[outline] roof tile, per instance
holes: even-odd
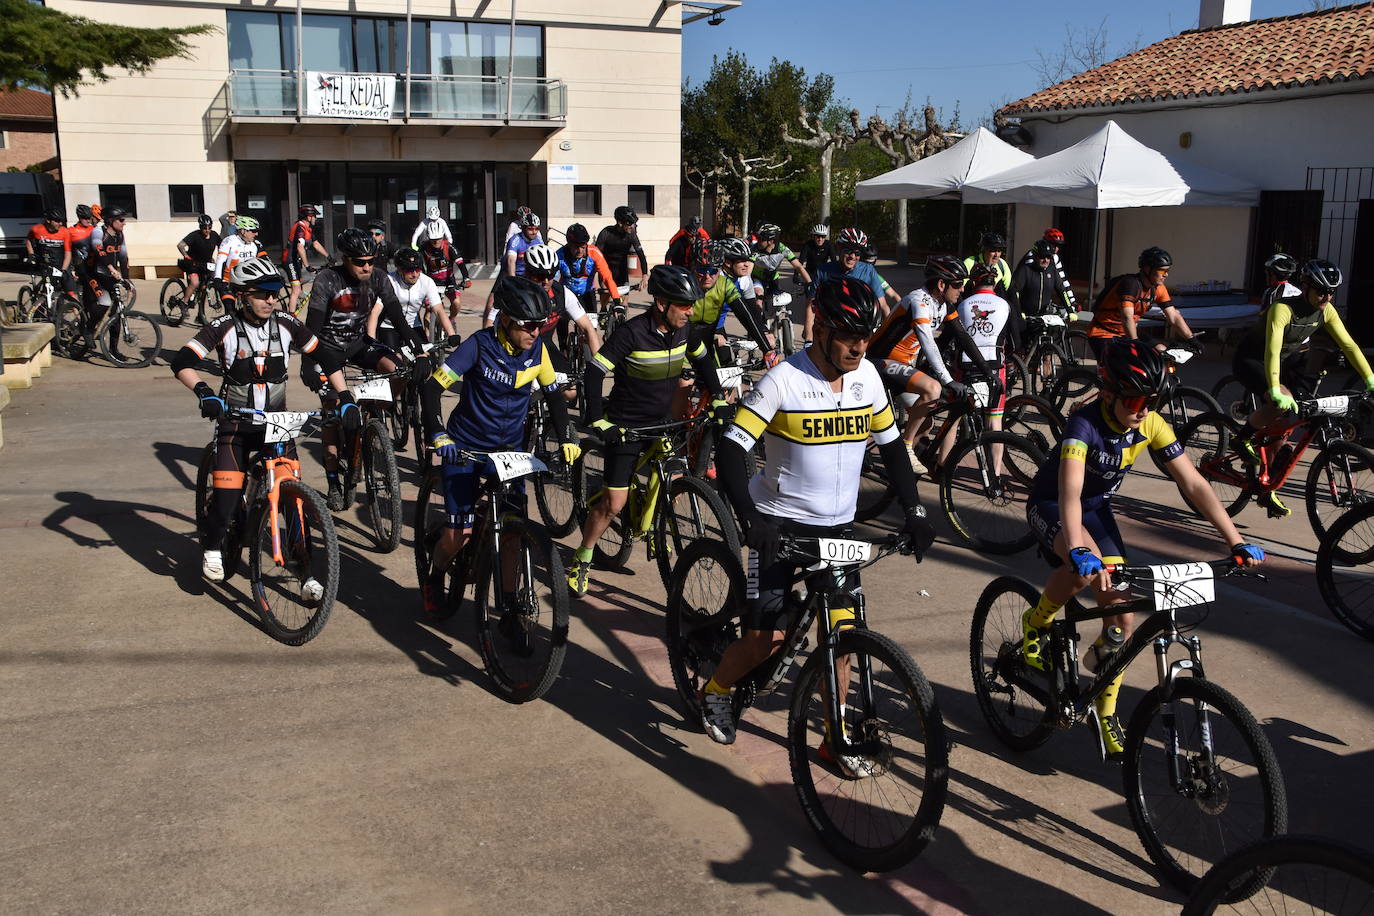
[[[0,91],[0,118],[18,118],[38,120],[43,119],[50,120],[55,117],[54,111],[53,98],[50,94],[34,90],[21,88],[7,91]]]

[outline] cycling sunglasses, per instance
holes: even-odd
[[[1117,395],[1116,399],[1129,413],[1138,413],[1155,409],[1161,399],[1161,395],[1158,392],[1144,395]]]
[[[513,322],[514,326],[529,333],[536,333],[543,327],[543,322],[535,320],[520,322]]]
[[[531,268],[526,267],[526,276],[531,279],[539,281],[546,280],[553,276],[553,272],[544,270]]]
[[[377,236],[384,235],[384,231],[380,229],[374,229],[370,230],[372,235]]]
[[[357,266],[363,267],[364,266],[373,266],[376,259],[375,257],[370,257],[354,258],[349,258],[350,262]]]
[[[719,268],[712,267],[710,268],[698,268],[693,271],[698,275],[703,276],[716,276],[719,272]]]

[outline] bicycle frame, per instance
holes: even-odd
[[[259,499],[266,499],[272,526],[272,558],[280,568],[286,565],[278,524],[280,519],[280,485],[284,480],[301,480],[301,467],[300,460],[285,455],[287,442],[263,443],[250,463],[253,469],[242,491],[241,505],[246,514]],[[235,409],[234,418],[248,423],[261,412],[249,409]],[[320,414],[316,412],[311,414],[311,418],[319,418]],[[304,537],[303,525],[299,536]]]
[[[637,460],[631,478],[630,497],[627,501],[627,509],[638,510],[637,517],[631,518],[632,530],[625,535],[637,540],[649,536],[660,510],[672,513],[672,507],[667,501],[667,482],[685,473],[684,459],[678,452],[668,434],[670,430],[687,427],[702,420],[690,418],[650,427],[627,430],[629,440],[649,441],[649,445],[643,450]],[[633,495],[642,489],[635,478],[648,467],[648,483],[642,486],[643,496],[639,505]],[[587,500],[588,507],[605,496],[607,490],[604,486]]]

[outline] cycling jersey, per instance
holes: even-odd
[[[388,275],[393,289],[404,313],[407,327],[417,328],[421,326],[421,315],[426,307],[439,307],[442,303],[442,298],[435,281],[423,273],[419,274],[414,284],[407,284],[399,274],[393,273]],[[379,328],[392,329],[392,323],[384,318],[379,323]]]
[[[1030,503],[1059,503],[1059,465],[1065,460],[1082,462],[1086,468],[1080,500],[1085,510],[1094,509],[1106,502],[1119,487],[1141,452],[1147,447],[1166,463],[1184,453],[1170,426],[1158,413],[1149,412],[1137,430],[1123,429],[1109,414],[1110,408],[1103,399],[1084,405],[1069,417],[1058,447],[1036,474],[1029,499]]]
[[[765,283],[776,278],[783,265],[797,259],[797,255],[780,242],[775,242],[775,249],[771,252],[763,252],[758,245],[754,245],[754,275]]]
[[[436,241],[441,241],[452,244],[454,240],[448,223],[442,217],[431,220],[427,218],[420,221],[413,233],[411,241],[411,247],[418,248],[424,239],[428,239]],[[433,224],[441,230],[437,239],[428,233],[428,229]]]
[[[313,240],[313,228],[306,219],[300,219],[293,225],[288,235],[288,241],[282,252],[281,263],[286,264],[299,260],[303,260],[300,250],[300,246],[303,242],[307,254]]]
[[[670,240],[665,256],[664,263],[684,267],[690,267],[690,256],[691,246],[694,240],[699,239],[709,240],[709,233],[703,228],[698,228],[694,233],[690,233],[684,228],[678,230]]]
[[[446,240],[428,242],[420,250],[423,259],[424,273],[431,277],[437,283],[450,287],[456,285],[456,278],[453,274],[455,270],[461,273],[465,281],[469,276],[464,260]]]
[[[813,240],[809,239],[800,246],[799,258],[810,276],[815,278],[821,266],[834,260],[834,254],[832,244],[828,240],[818,245]]]
[[[258,257],[263,253],[263,246],[256,241],[245,241],[237,232],[222,239],[214,260],[213,275],[227,283],[234,267],[241,262]]]
[[[637,257],[641,271],[648,271],[647,260],[635,230],[622,231],[618,225],[611,225],[602,229],[595,240],[596,247],[602,252],[617,286],[628,285],[628,257],[633,252]]]
[[[548,334],[559,326],[565,318],[575,323],[588,315],[578,297],[563,284],[554,282],[547,291],[551,304],[551,313],[542,325],[538,333],[542,336]],[[486,320],[494,324],[499,314],[499,309],[494,306],[487,311]]]
[[[367,281],[360,283],[351,276],[344,265],[337,265],[320,270],[311,291],[306,324],[324,343],[346,352],[364,340],[368,318],[374,305],[380,300],[383,308],[382,314],[412,347],[418,347],[418,342],[405,316],[391,281],[386,274],[374,270]]]
[[[1051,262],[1047,270],[1052,276],[1062,291],[1062,296],[1067,310],[1076,310],[1076,298],[1058,253],[1052,255]],[[1022,265],[1038,266],[1033,248],[1025,256],[1022,260]]]
[[[32,246],[35,258],[41,263],[58,268],[62,267],[64,258],[71,252],[71,242],[67,227],[60,227],[54,232],[49,232],[44,224],[40,222],[30,229],[27,237]]]
[[[512,253],[516,254],[515,265],[515,275],[521,275],[525,274],[525,255],[528,249],[535,246],[544,244],[541,232],[537,233],[533,239],[527,238],[523,232],[508,241],[505,250],[506,256]]]
[[[1300,289],[1287,281],[1283,280],[1270,285],[1263,291],[1261,299],[1261,314],[1276,301],[1300,295]]]
[[[595,282],[594,277],[599,276],[605,289],[614,296],[618,296],[617,285],[600,250],[595,245],[588,245],[586,253],[580,258],[573,257],[570,251],[571,246],[564,246],[557,251],[559,273],[563,283],[577,296],[583,296],[592,290]]]
[[[938,347],[934,345],[933,333],[946,321],[957,317],[957,312],[950,312],[924,288],[918,288],[904,297],[892,311],[871,340],[868,350],[869,357],[876,360],[890,360],[913,366],[919,355],[924,353],[935,377],[946,385],[951,378],[944,364]]]
[[[1010,287],[1012,279],[1012,270],[1005,258],[999,258],[996,262],[992,262],[997,274],[997,278],[994,290],[1000,295],[1005,293]],[[981,262],[981,258],[970,256],[964,259],[964,266],[971,275],[974,264]]]
[[[85,274],[90,257],[91,247],[90,238],[95,226],[85,226],[79,223],[67,228],[72,254],[71,267],[77,274]]]
[[[1002,359],[1001,346],[1002,338],[1010,313],[1010,306],[1005,300],[991,292],[984,290],[963,299],[958,306],[959,321],[968,332],[980,354],[992,368],[1000,367]],[[966,354],[964,364],[971,364],[972,360]]]
[[[1363,378],[1371,377],[1371,369],[1361,350],[1348,333],[1338,312],[1333,305],[1318,307],[1310,305],[1303,294],[1278,300],[1264,312],[1259,323],[1252,327],[1237,346],[1234,359],[1238,363],[1263,359],[1264,374],[1270,388],[1280,385],[1282,362],[1308,342],[1315,333],[1322,330],[1337,343],[1353,369]]]
[[[602,385],[605,374],[613,374],[614,383],[605,412],[607,419],[619,426],[640,426],[663,422],[669,417],[673,401],[680,387],[679,380],[688,361],[692,364],[698,381],[719,398],[721,389],[705,335],[692,324],[667,332],[658,330],[654,310],[634,316],[617,327],[588,365],[586,376],[586,420],[591,423],[602,417]]]
[[[881,299],[890,288],[889,284],[879,275],[871,263],[861,261],[857,262],[852,270],[846,273],[843,264],[837,261],[832,261],[821,266],[814,278],[818,281],[831,278],[848,278],[858,280],[868,285],[873,292],[876,298]]]
[[[734,278],[721,274],[701,299],[695,301],[688,322],[706,332],[723,331],[726,317],[733,311],[748,335],[764,351],[769,350],[764,321],[754,306],[745,301]]]
[[[749,494],[760,513],[818,526],[846,524],[854,518],[862,463],[870,435],[879,445],[893,441],[899,435],[879,372],[867,359],[855,371],[844,374],[839,392],[824,378],[807,351],[801,351],[769,370],[747,395],[725,437],[748,451],[767,432],[765,466],[750,480]]]
[[[97,274],[107,277],[112,276],[111,271],[112,267],[121,271],[122,276],[128,271],[128,251],[123,230],[117,230],[106,224],[100,224],[94,227],[89,237],[90,252],[88,264]]]
[[[374,266],[374,271],[388,272],[390,268],[390,263],[395,252],[395,248],[389,240],[383,239],[376,241],[376,250]]]
[[[223,315],[203,327],[185,346],[199,361],[217,353],[224,377],[219,393],[230,406],[276,411],[285,409],[285,386],[289,373],[289,354],[292,347],[305,354],[314,354],[319,347],[319,340],[293,315],[275,310],[261,326],[254,326],[236,313]],[[194,362],[179,354],[172,370],[194,366]],[[330,366],[326,372],[338,367]]]
[[[186,235],[182,240],[187,249],[186,258],[193,263],[192,269],[198,272],[213,271],[216,255],[222,241],[220,235],[212,230],[206,235],[199,229]]]
[[[1140,274],[1122,275],[1110,280],[1094,305],[1094,316],[1088,332],[1090,337],[1104,338],[1125,336],[1122,308],[1128,305],[1132,307],[1134,320],[1139,321],[1154,304],[1164,308],[1171,305],[1171,298],[1163,284],[1147,290]]]
[[[555,372],[543,339],[536,337],[529,349],[516,353],[500,329],[488,327],[468,336],[433,374],[432,379],[446,390],[462,380],[461,399],[449,416],[445,429],[460,446],[483,451],[521,449],[523,443],[530,398],[536,386],[547,392],[556,391]],[[433,402],[430,429],[437,428],[438,399]]]
[[[1063,287],[1050,266],[1042,270],[1037,263],[1022,263],[1014,273],[1006,297],[1015,314],[1031,317],[1054,313],[1059,307],[1068,308],[1068,303],[1063,301]]]

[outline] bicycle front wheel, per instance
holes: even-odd
[[[1216,912],[1255,914],[1367,914],[1374,897],[1374,857],[1364,850],[1327,838],[1288,834],[1250,844],[1231,854],[1209,870],[1190,897],[1180,916],[1211,916]]]
[[[887,871],[902,866],[918,856],[934,835],[944,808],[948,776],[949,740],[931,687],[913,659],[893,641],[868,629],[848,628],[839,634],[836,655],[848,658],[848,670],[835,672],[843,688],[841,724],[828,722],[826,652],[814,651],[799,675],[789,715],[788,746],[793,780],[804,814],[826,847],[840,860],[861,871]],[[853,746],[842,755],[829,748],[829,736],[843,729]]]
[[[1003,429],[1025,439],[1038,450],[1047,455],[1058,442],[1066,422],[1065,418],[1045,399],[1036,395],[1022,394],[1007,400],[1003,418]]]
[[[483,571],[478,574],[475,607],[476,635],[484,665],[504,699],[514,703],[528,702],[542,697],[557,679],[566,650],[569,621],[569,599],[565,572],[557,549],[547,537],[536,537],[522,520],[508,521],[501,536],[501,569],[495,563],[496,555],[487,544]]]
[[[1098,376],[1095,369],[1081,367],[1066,369],[1043,397],[1066,417],[1085,403],[1097,396]]]
[[[1159,411],[1171,428],[1177,430],[1195,418],[1205,414],[1225,412],[1216,399],[1202,389],[1190,386],[1178,386],[1168,401],[1160,405]]]
[[[1209,392],[1225,414],[1238,423],[1246,422],[1255,405],[1253,397],[1249,394],[1244,385],[1234,374],[1228,374],[1220,379]]]
[[[148,366],[155,360],[161,351],[162,340],[161,327],[142,313],[129,311],[115,317],[108,328],[100,334],[99,344],[103,356],[112,363],[121,368],[139,368]]]
[[[1024,514],[1035,474],[1045,461],[1044,454],[1024,439],[1009,432],[992,431],[981,434],[978,439],[958,446],[945,463],[941,479],[941,500],[947,517],[959,535],[984,552],[1002,555],[1018,552],[1032,545],[1035,539]]]
[[[564,459],[559,438],[546,419],[532,450],[547,464],[548,472],[537,476],[534,483],[536,505],[549,534],[553,537],[561,537],[572,533],[577,526],[577,503],[574,492],[574,480],[575,464],[570,464]]]
[[[970,659],[974,690],[980,711],[996,737],[1011,750],[1028,751],[1045,743],[1053,733],[1048,700],[1048,683],[1044,676],[1027,668],[1022,655],[1023,630],[1022,618],[1026,610],[1035,607],[1039,600],[1039,591],[1020,578],[1003,576],[986,585],[976,604],[970,633]]]
[[[665,590],[670,590],[674,564],[692,542],[703,539],[719,542],[738,557],[740,550],[739,533],[733,515],[716,492],[700,478],[682,476],[670,481],[667,504],[660,509],[655,519],[653,537],[654,554]]]
[[[1174,682],[1171,699],[1165,703],[1159,686],[1148,692],[1132,715],[1126,736],[1124,790],[1132,821],[1147,853],[1169,883],[1184,891],[1191,890],[1210,867],[1241,845],[1282,833],[1287,827],[1286,793],[1280,770],[1270,745],[1249,711],[1233,696],[1214,683],[1199,678],[1181,677]]]
[[[336,594],[339,572],[338,546],[333,520],[320,494],[300,481],[286,480],[278,488],[278,510],[275,525],[267,501],[260,502],[250,554],[250,585],[256,608],[269,635],[285,644],[299,646],[316,637],[329,617]],[[278,544],[282,562],[277,562],[273,549]]]
[[[583,452],[576,465],[574,481],[576,501],[579,507],[579,519],[584,521],[589,507],[597,501],[606,497],[603,481],[604,469],[604,452],[600,443],[589,443],[584,446]],[[617,514],[595,544],[593,559],[596,566],[601,569],[618,570],[625,566],[633,547],[633,541],[627,507]]]
[[[168,279],[162,286],[159,296],[159,308],[164,321],[170,326],[174,327],[180,325],[182,321],[182,309],[188,305],[185,301],[186,283],[180,278],[173,277]]]
[[[1341,623],[1363,638],[1374,641],[1374,560],[1374,504],[1366,504],[1339,517],[1323,537],[1317,554],[1316,571],[1320,592],[1327,606]]]
[[[78,301],[70,297],[64,297],[60,302],[55,324],[56,330],[53,346],[54,351],[70,359],[80,359],[86,355],[88,348],[85,334],[86,326],[86,313]]]
[[[368,496],[367,513],[379,553],[390,553],[400,545],[402,530],[402,499],[399,473],[389,433],[379,419],[368,420],[363,430],[363,460],[366,492]]]
[[[1305,494],[1309,520],[1317,537],[1322,538],[1341,515],[1360,506],[1374,502],[1374,453],[1362,446],[1350,441],[1338,440],[1327,445],[1313,461],[1306,481]],[[1337,554],[1341,559],[1350,560],[1350,556]]]
[[[1228,514],[1233,517],[1244,508],[1258,484],[1254,471],[1244,460],[1235,447],[1233,427],[1223,414],[1203,414],[1176,431],[1177,439],[1182,444],[1189,461],[1195,465],[1203,477],[1210,485]]]
[[[700,728],[702,710],[698,698],[699,693],[713,674],[724,652],[741,634],[741,613],[745,599],[745,576],[738,553],[732,553],[720,542],[698,540],[687,546],[674,570],[666,607],[666,645],[670,669],[687,724],[694,729]],[[741,712],[744,691],[738,690],[733,694],[736,716]]]

